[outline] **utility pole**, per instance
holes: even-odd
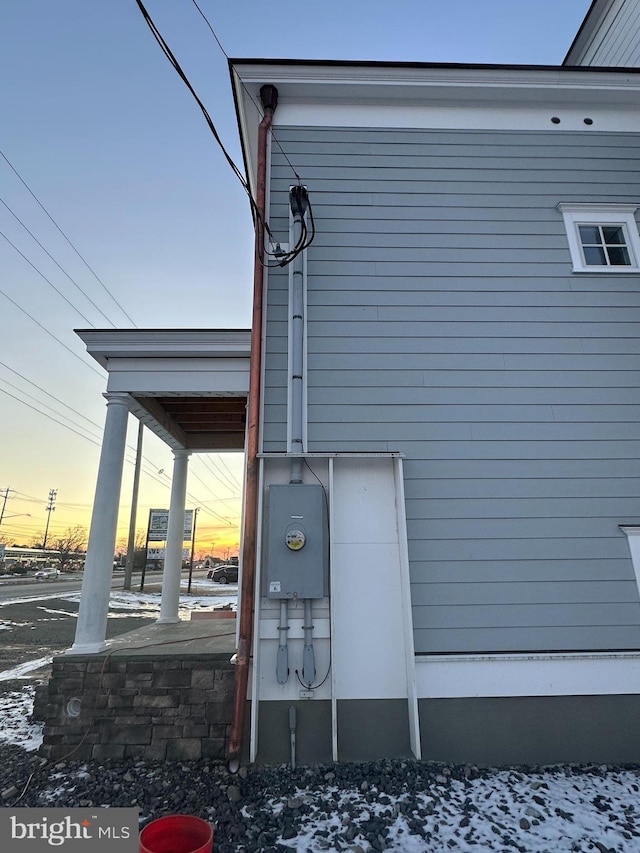
[[[47,519],[43,542],[42,545],[42,550],[45,551],[48,534],[51,512],[55,511],[55,502],[57,494],[58,489],[49,489],[48,502],[45,510],[47,513]]]
[[[8,486],[4,491],[3,501],[2,506],[0,513],[0,524],[1,524],[5,513],[6,505],[9,495],[12,490]]]
[[[139,421],[135,467],[129,528],[126,563],[123,590],[131,590],[135,551],[135,531],[141,466],[142,454],[143,432],[144,426],[141,420]]]
[[[194,509],[193,523],[191,547],[190,560],[188,584],[188,593],[191,593],[192,579],[194,558],[194,554],[196,539],[196,533],[197,515],[200,509],[199,507]]]

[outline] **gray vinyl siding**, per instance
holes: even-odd
[[[636,0],[614,0],[601,22],[589,44],[584,48],[582,55],[573,59],[572,64],[595,66],[639,67],[640,63],[640,2]]]
[[[640,276],[633,274],[574,274],[558,202],[640,202],[640,138],[632,134],[429,131],[277,128],[278,141],[310,190],[318,234],[308,253],[308,426],[310,451],[399,451],[405,454],[406,503],[416,652],[450,652],[635,649],[640,647],[640,603],[626,538],[618,525],[640,522]],[[287,271],[270,270],[268,286],[264,450],[286,450]],[[274,145],[269,218],[272,230],[285,242],[288,234],[287,191],[293,177],[282,153]]]

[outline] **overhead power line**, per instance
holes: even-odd
[[[221,51],[225,58],[229,61],[230,57],[224,48],[220,40],[208,18],[195,0],[191,1],[206,24]],[[301,184],[301,179],[297,171],[280,143],[274,130],[271,127],[271,137],[276,144],[293,173],[298,183]],[[261,106],[256,102],[248,88],[244,82],[240,81],[242,87],[248,97],[260,113]]]
[[[120,303],[77,248],[46,208],[7,157],[1,149],[0,155],[23,185],[35,201],[72,249],[112,301],[127,319],[134,328],[138,328],[132,319]]]
[[[4,379],[0,380],[36,402],[38,406],[33,405],[1,387],[0,394],[4,394],[47,419],[59,425],[78,436],[83,438],[98,447],[102,446],[101,438],[85,434],[88,429],[81,424],[70,422],[68,416],[65,421],[59,419],[63,416],[36,398]],[[157,474],[157,468],[152,461],[143,456],[142,461],[144,474],[166,488],[170,488],[171,483],[160,478]],[[202,505],[203,511],[223,520],[227,525],[232,523],[205,505],[209,502],[200,500],[197,496],[190,493],[189,497],[198,504]],[[94,428],[101,432],[103,428],[76,410],[66,407],[71,411],[73,411]],[[40,388],[29,380],[25,380],[64,406],[59,399]],[[194,474],[211,494],[216,494],[198,476]],[[42,502],[36,497],[23,495],[24,498],[37,502]],[[128,444],[127,449],[135,453],[135,448]],[[49,414],[42,410],[43,406],[54,414]],[[130,458],[129,463],[134,464]]]
[[[1,197],[0,201],[9,212],[45,253],[50,259],[76,288],[111,326],[116,326],[91,298],[88,294],[61,265],[38,239],[27,226]],[[63,294],[41,273],[39,269],[14,246],[21,256],[63,297],[90,325],[94,326],[76,307],[69,302]],[[6,240],[13,246],[13,243],[3,234]]]
[[[4,291],[0,287],[0,294],[6,298],[11,304],[30,319],[43,331],[71,354],[75,358],[81,362],[84,366],[92,371],[103,380],[105,375],[95,368],[88,362],[75,352],[60,339],[35,318],[34,316],[21,306]]]
[[[269,237],[272,244],[279,248],[279,244],[254,199],[248,182],[226,149],[210,115],[173,53],[152,19],[141,0],[135,0],[147,25],[158,44],[174,69],[197,103],[206,121],[208,126],[230,167],[248,196],[252,212],[254,223],[260,222]],[[265,249],[265,254],[275,258],[275,263],[264,265],[284,267],[288,265],[303,251],[310,245],[315,236],[315,228],[311,204],[307,199],[309,216],[312,227],[311,234],[307,233],[306,225],[303,218],[301,235],[295,247],[292,249],[270,252]],[[298,174],[293,170],[301,190],[303,190]],[[197,7],[212,31],[213,29],[198,6]],[[220,44],[216,36],[216,41]]]
[[[45,282],[89,325],[93,327],[94,325],[81,311],[81,310],[70,301],[48,277],[44,275],[1,230],[0,234],[11,247],[24,259]]]
[[[209,459],[205,460],[205,457],[196,457],[201,463],[209,475],[218,480],[221,484],[231,491],[234,492],[241,488],[240,484],[235,483],[226,475],[222,469],[216,470],[213,466],[213,460]]]

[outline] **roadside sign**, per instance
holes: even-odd
[[[169,513],[169,509],[151,509],[149,517],[148,542],[165,542],[167,538],[167,533]],[[183,541],[190,541],[192,537],[194,510],[186,510],[185,515]]]

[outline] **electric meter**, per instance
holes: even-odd
[[[328,544],[326,510],[326,502],[321,484],[269,484],[266,506],[267,512],[266,547],[263,551],[265,562],[262,578],[263,595],[271,599],[318,599],[328,595]]]
[[[297,527],[294,527],[287,530],[285,537],[285,543],[288,548],[293,551],[298,551],[305,545],[306,539],[304,531]]]

